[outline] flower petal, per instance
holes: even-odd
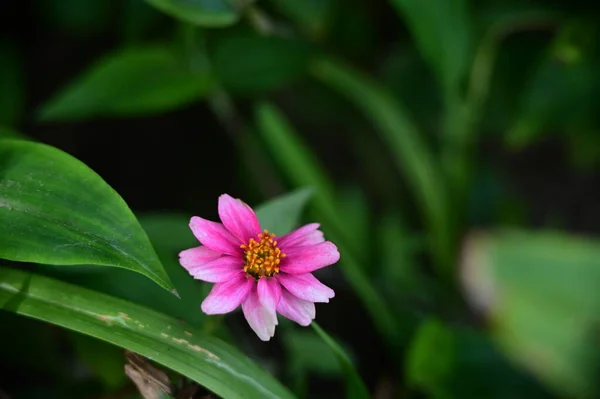
[[[318,244],[324,241],[323,233],[317,229],[321,226],[317,223],[312,223],[299,228],[283,236],[275,238],[277,241],[280,248]]]
[[[302,326],[308,326],[312,321],[315,318],[316,312],[314,303],[302,300],[290,294],[287,290],[283,290],[282,293],[281,298],[277,307],[277,312],[287,318],[296,322]]]
[[[333,298],[335,294],[333,290],[320,282],[319,280],[310,273],[290,275],[290,274],[281,273],[277,277],[278,281],[293,295],[298,298],[306,301],[315,302],[329,302],[329,299]]]
[[[257,287],[257,291],[259,300],[263,307],[268,311],[276,315],[276,308],[281,296],[281,291],[282,291],[280,283],[274,278],[268,278],[264,277],[259,279]]]
[[[280,271],[291,274],[305,274],[329,265],[336,263],[340,257],[337,247],[331,242],[327,241],[319,244],[307,246],[287,248],[285,252],[286,256],[281,263]]]
[[[212,250],[204,246],[200,246],[186,250],[179,253],[179,260],[181,265],[186,269],[206,263],[216,259],[222,255],[221,253]]]
[[[232,311],[240,305],[248,296],[255,284],[254,280],[251,278],[247,278],[244,274],[240,274],[226,282],[215,284],[209,294],[201,304],[201,309],[207,314],[224,314]]]
[[[252,237],[256,238],[261,231],[260,224],[252,208],[240,200],[235,199],[227,194],[224,194],[219,197],[218,206],[218,210],[219,216],[224,226],[244,243],[248,243],[249,239]]]
[[[250,326],[260,339],[264,341],[268,341],[274,336],[275,328],[277,324],[277,318],[276,313],[273,313],[266,309],[261,303],[256,289],[253,289],[242,305],[242,310],[247,321]]]
[[[240,246],[242,242],[227,230],[224,225],[195,216],[191,218],[190,227],[196,238],[205,246],[217,252],[233,255],[238,255],[242,253]]]
[[[218,283],[225,282],[232,279],[238,274],[243,273],[243,268],[244,264],[242,258],[226,255],[224,255],[207,263],[191,265],[182,264],[194,278],[209,282]]]

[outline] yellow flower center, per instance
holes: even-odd
[[[244,270],[248,275],[256,279],[266,276],[270,277],[279,272],[279,266],[281,259],[286,256],[277,246],[277,241],[274,240],[275,235],[266,230],[258,235],[259,241],[257,241],[253,238],[250,238],[249,243],[240,246],[244,251],[244,259],[245,263]]]

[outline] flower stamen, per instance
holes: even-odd
[[[275,234],[269,233],[267,229],[258,235],[259,241],[257,241],[253,238],[250,238],[249,242],[240,246],[244,251],[244,263],[245,261],[244,272],[257,280],[262,277],[270,277],[279,272],[279,265],[281,261],[286,255],[282,253],[280,248],[277,248],[277,241],[274,240]]]

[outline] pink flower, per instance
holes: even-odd
[[[249,324],[261,340],[268,341],[274,334],[278,313],[303,326],[309,325],[315,317],[315,302],[327,302],[334,297],[334,291],[320,282],[310,272],[338,262],[340,256],[336,246],[332,243],[324,240],[323,233],[318,230],[319,224],[308,224],[288,234],[278,237],[262,229],[253,210],[245,203],[224,193],[219,197],[218,211],[222,224],[195,217],[190,220],[190,228],[202,245],[180,252],[180,263],[194,278],[215,284],[200,308],[207,314],[222,314],[234,311],[241,303],[243,313]]]

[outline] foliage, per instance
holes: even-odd
[[[4,11],[19,21],[0,41],[0,309],[1,366],[0,397],[37,398],[163,397],[193,399],[211,394],[226,398],[370,398],[592,398],[600,396],[598,331],[600,298],[599,187],[600,145],[599,6],[593,3],[442,0],[390,0],[378,2],[329,0],[35,0],[35,8],[16,3]],[[283,319],[274,340],[259,342],[238,314],[208,317],[199,309],[211,286],[193,279],[178,263],[178,252],[199,245],[188,226],[191,215],[216,220],[214,202],[225,191],[256,208],[262,227],[282,236],[305,223],[316,222],[342,254],[338,265],[318,272],[318,277],[337,292],[334,299],[317,307],[318,324],[307,330]]]

